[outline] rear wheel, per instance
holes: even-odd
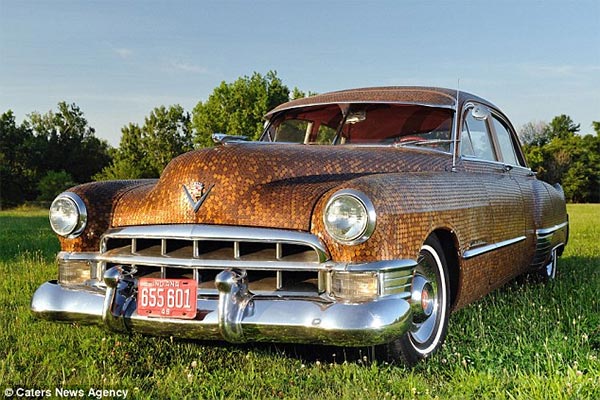
[[[408,332],[401,337],[392,342],[382,346],[387,358],[392,360],[401,359],[410,366],[429,356],[440,347],[444,340],[447,332],[449,312],[449,280],[446,263],[441,244],[435,235],[431,235],[425,242],[421,248],[418,261],[418,265],[415,271],[411,292],[411,307],[413,314],[412,324]]]
[[[548,282],[555,279],[557,271],[557,265],[558,253],[557,248],[552,250],[550,258],[545,266],[538,270],[538,274],[542,281],[543,282]]]

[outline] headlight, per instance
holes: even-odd
[[[49,218],[52,229],[59,235],[72,238],[76,237],[83,232],[87,222],[87,211],[84,203],[80,197],[74,193],[68,192],[64,192],[57,197],[53,202],[50,208]]]
[[[346,189],[337,192],[331,198],[326,205],[324,215],[324,223],[328,234],[338,241],[349,245],[361,243],[367,240],[374,231],[376,219],[376,214],[372,203],[368,197],[362,193],[354,190]]]

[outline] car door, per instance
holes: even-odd
[[[564,201],[559,193],[563,189],[554,187],[536,179],[535,175],[526,165],[515,134],[508,124],[495,115],[493,121],[495,131],[503,152],[509,154],[511,165],[514,165],[511,174],[520,186],[523,196],[526,225],[528,233],[535,242],[535,255],[531,262],[531,268],[535,269],[543,266],[554,247],[562,241],[553,237],[552,232],[563,226],[566,220],[566,215],[561,210],[564,206]],[[560,237],[560,233],[556,236]]]
[[[522,166],[522,155],[515,144],[509,124],[499,112],[485,105],[472,102],[464,107],[462,128],[460,134],[460,162],[465,171],[474,174],[488,197],[490,206],[488,211],[492,216],[493,224],[489,227],[487,243],[477,243],[462,253],[463,257],[477,264],[477,257],[486,253],[494,254],[492,263],[489,257],[480,257],[481,263],[479,268],[484,269],[490,287],[496,287],[522,272],[527,265],[535,246],[531,232],[532,223],[530,217],[533,206],[530,186],[526,182],[530,171]]]

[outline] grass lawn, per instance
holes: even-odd
[[[370,349],[347,349],[317,346],[267,345],[235,345],[116,334],[97,327],[46,322],[35,319],[29,311],[29,302],[34,291],[43,282],[57,276],[54,258],[59,247],[47,221],[47,212],[31,210],[0,212],[0,390],[22,388],[36,390],[79,390],[86,397],[91,389],[128,389],[127,398],[195,398],[408,399],[413,398],[502,399],[600,399],[600,205],[570,205],[571,240],[560,262],[558,279],[548,285],[512,283],[451,316],[448,337],[441,352],[410,370],[398,365],[372,362]]]

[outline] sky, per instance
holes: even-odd
[[[530,121],[550,121],[555,115],[566,114],[581,125],[581,133],[592,133],[591,121],[600,121],[600,0],[535,0],[357,1],[91,1],[32,1],[0,0],[0,113],[12,109],[19,123],[30,113],[56,110],[58,101],[77,104],[99,137],[118,147],[122,127],[131,122],[141,124],[155,106],[179,104],[191,112],[198,101],[205,101],[222,81],[232,82],[242,76],[275,70],[286,86],[316,93],[367,86],[412,85],[458,87],[492,101],[505,112],[517,128]]]

